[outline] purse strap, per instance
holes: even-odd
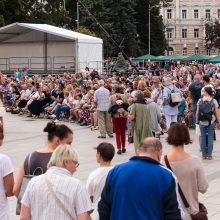
[[[54,191],[51,183],[47,177],[47,176],[48,175],[44,174],[45,180],[49,191],[53,197],[58,206],[62,209],[64,213],[68,218],[70,220],[75,220],[71,215],[67,209],[65,207],[61,201],[57,196]]]
[[[31,159],[33,152],[29,154],[28,159],[27,165],[28,167],[28,174],[29,176],[31,172],[31,168],[30,165]]]
[[[178,182],[178,190],[181,198],[184,204],[187,209],[190,208],[188,201],[187,201],[185,196]],[[168,169],[170,169],[173,173],[173,171],[170,165],[167,155],[165,155],[164,158],[165,163]]]

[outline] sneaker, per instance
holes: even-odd
[[[96,127],[92,127],[91,130],[92,131],[98,130],[100,128]]]
[[[212,160],[212,156],[207,156],[206,160],[207,159],[208,160]]]
[[[56,118],[56,115],[54,114],[51,115],[52,118]]]
[[[54,122],[57,123],[60,121],[57,119],[55,119]]]
[[[117,152],[118,155],[121,155],[122,154],[122,150],[120,148]]]
[[[126,149],[124,147],[122,150],[122,153],[126,153]]]
[[[105,139],[107,137],[103,136],[99,135],[101,136],[96,137],[100,139]]]

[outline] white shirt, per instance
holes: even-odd
[[[86,187],[88,191],[90,198],[92,195],[93,199],[93,202],[95,202],[100,199],[101,194],[105,184],[106,180],[106,178],[109,172],[112,168],[113,167],[99,167],[90,174],[87,181]]]
[[[99,220],[99,215],[97,210],[98,204],[101,198],[101,194],[105,184],[107,176],[112,167],[100,167],[95,170],[89,175],[86,186],[88,192],[90,197],[93,197],[93,208],[94,210],[92,214],[91,213],[92,220]]]
[[[0,219],[3,220],[9,220],[9,207],[7,199],[5,192],[5,190],[3,178],[10,174],[14,172],[13,166],[11,161],[9,157],[5,155],[1,154],[0,155]]]
[[[108,111],[109,107],[109,103],[110,93],[108,89],[104,88],[104,86],[100,87],[97,91],[96,89],[94,96],[94,100],[97,105],[97,110],[100,111]]]
[[[78,179],[74,178],[70,172],[63,168],[51,167],[46,173],[50,182],[52,183],[54,192],[74,219],[79,215],[86,212],[92,210],[90,199],[85,187],[83,185]],[[29,183],[22,200],[22,204],[30,208],[31,212],[31,220],[49,220],[51,219],[56,220],[67,220],[68,218],[63,211],[56,202],[51,194],[48,189],[45,179],[45,175],[41,175],[33,178]]]

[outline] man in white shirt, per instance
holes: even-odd
[[[112,168],[111,163],[112,160],[115,154],[115,149],[113,145],[105,142],[98,145],[97,150],[96,159],[98,164],[99,162],[100,166],[100,167],[95,170],[90,174],[88,178],[86,187],[88,191],[91,200],[93,204],[94,210],[92,214],[92,218],[93,220],[97,220],[99,219],[97,209],[98,202],[100,201],[102,191],[104,187],[108,173]]]
[[[110,94],[109,90],[104,87],[104,83],[105,84],[103,80],[99,80],[98,85],[99,85],[99,89],[95,91],[94,97],[94,101],[96,105],[97,109],[97,116],[100,133],[100,137],[99,135],[98,138],[106,138],[106,133],[107,133],[109,137],[113,137],[113,128],[110,115],[108,112],[109,107],[109,102]]]

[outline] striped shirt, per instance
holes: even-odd
[[[90,199],[86,189],[83,185],[78,179],[74,178],[70,172],[63,168],[52,167],[45,173],[53,186],[53,189],[56,195],[74,219],[76,219],[78,215],[92,210]],[[44,175],[39,176],[35,177],[29,183],[22,200],[22,204],[30,208],[31,214],[31,220],[67,220],[68,218],[64,212],[55,201],[53,197],[49,191],[46,183]]]

